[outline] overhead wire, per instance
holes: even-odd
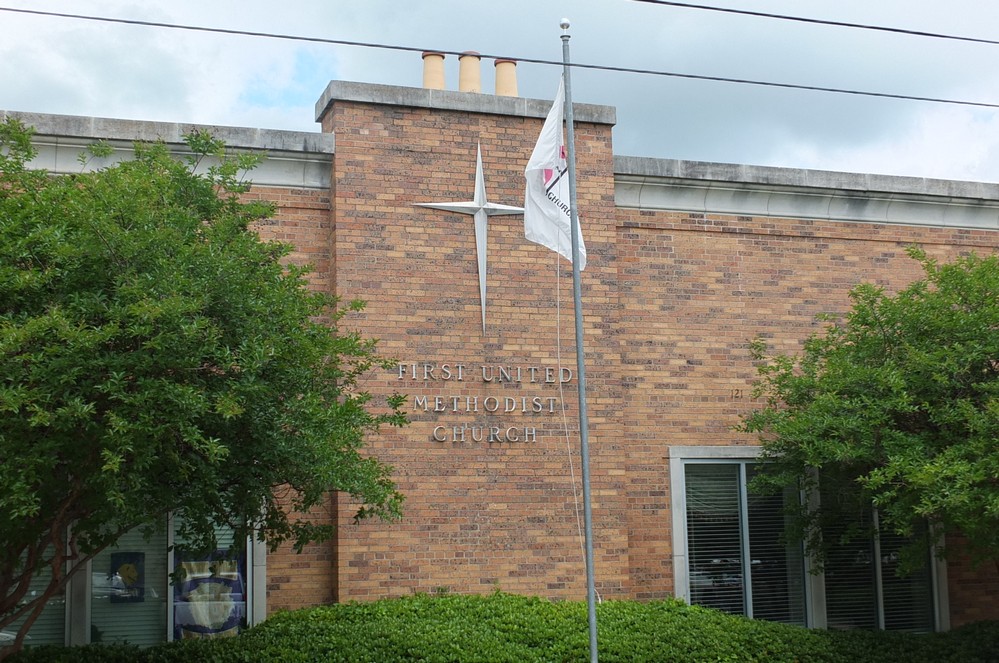
[[[755,17],[829,26],[859,29],[912,36],[950,40],[993,45],[999,45],[999,40],[963,36],[870,24],[811,18],[777,13],[748,10],[666,0],[630,0],[639,3],[708,11]]]
[[[119,24],[209,33],[366,48],[411,52],[435,52],[447,55],[462,56],[464,52],[424,47],[410,46],[254,31],[189,25],[163,22],[47,11],[21,8],[0,7],[0,11],[33,15]],[[568,66],[579,69],[658,76],[694,80],[749,85],[775,88],[911,101],[995,109],[999,107],[999,103],[994,103],[853,89],[728,77],[619,66],[574,62]],[[480,57],[488,59],[511,59],[519,62],[563,67],[563,62],[559,61],[502,54],[479,53]]]

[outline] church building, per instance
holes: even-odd
[[[426,53],[423,88],[332,81],[316,103],[317,133],[205,126],[232,149],[266,153],[249,196],[275,201],[278,214],[258,227],[261,237],[293,244],[292,261],[312,265],[313,286],[368,306],[341,323],[379,341],[380,354],[395,358],[394,369],[374,372],[363,385],[378,399],[403,392],[411,425],[369,437],[365,451],[390,464],[405,500],[402,520],[353,522],[354,505],[339,495],[315,518],[335,521],[339,532],[330,543],[270,553],[256,543],[228,571],[233,609],[217,625],[192,612],[188,588],[170,587],[166,574],[183,562],[197,577],[198,563],[173,558],[170,527],[159,541],[128,537],[93,561],[35,626],[30,643],[128,640],[142,645],[256,623],[278,609],[442,591],[477,594],[499,590],[574,601],[585,599],[576,355],[570,262],[525,238],[523,214],[524,170],[552,101],[516,97],[516,63],[462,56],[460,90],[444,89],[440,54]],[[744,615],[814,627],[946,630],[978,619],[999,619],[999,574],[959,556],[928,560],[923,572],[901,578],[895,574],[899,541],[888,535],[842,554],[816,574],[800,547],[783,542],[782,498],[754,495],[748,488],[759,454],[758,439],[733,429],[756,404],[750,342],[760,336],[778,351],[795,352],[806,337],[822,329],[817,314],[847,310],[849,288],[864,280],[897,290],[923,274],[904,249],[915,244],[941,260],[999,250],[999,185],[992,184],[685,161],[614,153],[615,108],[578,103],[574,107],[579,214],[587,252],[582,288],[596,587],[600,598],[645,600],[671,597]],[[55,172],[78,172],[78,151],[96,140],[107,140],[126,159],[135,140],[163,140],[180,154],[192,125],[0,111],[36,128],[37,166]],[[113,576],[119,568],[143,573],[142,601],[119,594]],[[496,66],[497,94],[481,91],[479,66]]]

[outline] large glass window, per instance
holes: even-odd
[[[132,530],[123,535],[114,546],[108,548],[93,559],[91,567],[91,608],[90,641],[94,643],[126,642],[141,646],[149,646],[166,640],[168,595],[167,560],[168,547],[167,534],[164,528],[148,539],[138,530]]]
[[[59,592],[47,601],[46,605],[38,619],[32,624],[29,634],[25,642],[25,646],[34,646],[46,644],[64,644],[65,634],[66,594],[64,590]],[[40,573],[33,578],[29,586],[26,600],[30,600],[43,594],[51,578],[51,569],[43,568]],[[23,617],[0,632],[0,647],[10,643],[14,640],[20,627],[24,622]]]
[[[805,571],[801,546],[784,542],[784,496],[761,496],[747,490],[754,470],[746,463],[693,463],[686,466],[686,511],[689,596],[692,603],[757,618],[805,625]]]
[[[738,460],[721,457],[718,448],[693,448],[681,450],[689,456],[672,460],[676,522],[682,525],[683,536],[677,539],[678,593],[692,603],[760,619],[812,626],[918,631],[933,631],[936,625],[934,588],[941,582],[936,576],[943,573],[928,551],[925,568],[907,575],[898,574],[899,552],[907,541],[891,533],[848,538],[843,535],[849,528],[877,532],[877,513],[872,508],[857,514],[855,523],[844,519],[822,530],[828,553],[821,574],[809,575],[802,544],[786,541],[786,506],[800,498],[796,489],[789,488],[781,495],[755,495],[750,486],[758,465],[754,459]],[[822,495],[822,499],[835,499],[835,495]]]
[[[827,619],[829,628],[847,629],[856,628],[928,632],[934,630],[932,566],[928,550],[925,567],[905,575],[899,573],[899,552],[907,540],[893,533],[882,531],[872,537],[844,539],[847,522],[839,522],[826,527],[822,533],[828,551],[824,571]],[[862,527],[876,529],[876,512],[872,509],[857,515]]]
[[[232,529],[221,527],[216,529],[217,549],[205,552],[192,552],[181,536],[181,519],[176,517],[171,525],[149,535],[137,529],[127,532],[112,546],[95,556],[71,581],[71,592],[61,592],[48,601],[42,614],[30,629],[25,645],[81,643],[128,643],[140,646],[149,646],[170,639],[235,635],[250,622],[250,574],[252,557],[248,542],[234,540]],[[29,597],[40,594],[48,582],[49,574],[45,569],[31,583]],[[0,632],[0,648],[14,640],[19,621]],[[261,614],[264,607],[261,600],[255,607]],[[68,605],[67,594],[74,598]],[[171,572],[177,580],[171,583]]]

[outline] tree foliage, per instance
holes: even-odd
[[[825,519],[855,519],[856,513],[875,505],[881,527],[913,538],[910,562],[921,548],[925,560],[926,540],[950,531],[962,533],[976,556],[995,559],[999,550],[999,257],[970,255],[942,265],[914,247],[908,253],[922,264],[925,276],[894,295],[872,284],[860,284],[851,291],[852,306],[849,313],[806,341],[800,356],[769,355],[762,341],[754,345],[755,358],[760,361],[756,396],[765,396],[765,405],[744,418],[743,429],[760,434],[768,461],[761,483],[776,487],[801,483],[812,495],[821,479],[826,500],[803,507],[801,523],[817,551],[817,535]]]
[[[163,528],[168,513],[182,513],[185,538],[204,549],[214,549],[214,526],[233,527],[237,541],[252,533],[275,546],[288,540],[298,546],[332,536],[332,528],[295,515],[325,503],[331,490],[347,491],[361,505],[357,517],[398,515],[401,500],[386,465],[361,454],[364,436],[384,424],[402,425],[401,396],[376,405],[357,383],[368,369],[388,364],[376,355],[373,342],[341,328],[339,321],[357,302],[342,308],[329,296],[309,289],[303,269],[285,264],[289,246],[263,241],[247,226],[272,214],[271,205],[240,202],[241,176],[255,161],[249,156],[226,158],[222,144],[203,133],[187,137],[194,156],[186,163],[172,157],[164,144],[136,145],[134,158],[97,171],[57,177],[27,168],[34,154],[29,131],[15,121],[0,125],[0,583],[0,630],[22,617],[33,622],[47,599],[65,587],[67,562],[75,569],[131,528]],[[28,582],[43,569],[52,573],[47,591],[28,601]]]

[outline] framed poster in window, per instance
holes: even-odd
[[[110,556],[111,561],[108,582],[110,589],[110,603],[130,603],[143,602],[145,595],[145,552],[113,552]]]
[[[181,578],[174,585],[174,639],[224,637],[236,635],[246,622],[246,574],[244,553],[232,558],[226,550],[218,550],[211,554],[200,556],[178,554],[174,561]]]

